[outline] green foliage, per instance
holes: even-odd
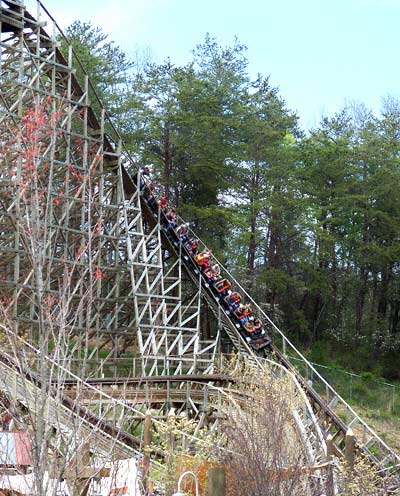
[[[90,22],[74,21],[66,30],[66,34],[69,44],[73,49],[73,56],[79,59],[81,66],[76,64],[76,76],[81,86],[85,89],[85,74],[89,76],[90,80],[89,89],[89,99],[91,106],[100,118],[100,110],[99,97],[114,125],[122,132],[126,131],[126,127],[131,127],[133,123],[128,124],[128,120],[136,121],[135,116],[130,113],[130,108],[127,102],[127,93],[132,77],[132,72],[135,65],[115,43],[108,40],[108,36],[100,27],[94,27]],[[59,38],[60,46],[65,58],[69,58],[68,46],[64,39]],[[137,64],[141,63],[139,55]]]
[[[175,67],[168,61],[160,65],[150,65],[135,78],[132,89],[137,110],[142,116],[142,124],[131,134],[132,146],[140,152],[143,163],[151,164],[166,197],[183,212],[187,214],[187,220],[195,222],[200,235],[209,234],[209,239],[214,239],[216,246],[222,246],[227,232],[225,223],[221,221],[222,213],[218,209],[221,203],[220,195],[229,187],[235,171],[230,160],[235,160],[237,153],[237,111],[240,107],[246,79],[244,72],[245,60],[243,56],[244,47],[238,44],[231,48],[224,48],[208,35],[204,43],[195,49],[192,62],[183,67]],[[210,222],[208,212],[216,213],[215,225],[208,229],[203,228],[204,222]]]
[[[325,346],[323,342],[317,341],[318,342],[314,343],[312,348],[310,352],[307,357],[311,362],[316,363],[323,365],[330,365],[332,364],[327,347]]]
[[[251,81],[247,72],[246,48],[237,41],[231,46],[223,47],[210,34],[194,49],[190,63],[179,67],[169,60],[161,64],[145,64],[133,76],[132,65],[120,49],[98,28],[77,21],[68,29],[73,45],[119,126],[130,151],[135,153],[140,164],[152,165],[153,177],[159,188],[218,256],[224,260],[252,294],[299,344],[308,350],[318,343],[340,356],[343,364],[359,369],[378,370],[392,378],[398,376],[394,358],[400,350],[400,204],[398,200],[400,185],[400,103],[392,98],[385,99],[381,116],[374,116],[363,107],[346,109],[324,120],[305,137],[298,127],[297,116],[287,108],[283,99],[264,74]]]

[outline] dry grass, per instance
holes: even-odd
[[[382,415],[374,409],[360,408],[356,409],[360,415],[390,447],[400,452],[400,417],[396,417],[387,415]]]

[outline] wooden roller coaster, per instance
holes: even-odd
[[[262,367],[265,360],[273,362],[299,386],[305,401],[295,419],[301,426],[310,465],[326,458],[325,440],[329,434],[333,437],[337,453],[343,454],[347,429],[358,429],[357,445],[381,471],[397,478],[400,487],[400,458],[354,411],[321,376],[262,310],[229,271],[220,262],[221,273],[252,304],[253,310],[265,325],[272,342],[263,347],[254,347],[235,323],[227,309],[176,234],[162,222],[162,212],[148,204],[141,192],[142,177],[123,147],[120,139],[87,77],[79,83],[75,72],[83,70],[72,48],[42,3],[38,0],[36,16],[31,15],[20,0],[0,0],[0,300],[5,310],[9,335],[24,353],[24,368],[4,346],[0,355],[0,388],[5,395],[12,391],[18,401],[28,409],[34,408],[35,390],[44,387],[34,365],[36,357],[55,358],[52,348],[44,349],[39,334],[41,319],[35,279],[35,261],[26,239],[34,239],[36,233],[26,229],[27,209],[26,194],[20,186],[28,171],[24,157],[26,149],[27,115],[39,106],[42,110],[44,127],[49,131],[41,135],[39,168],[45,171],[47,208],[42,213],[38,194],[38,233],[44,237],[45,260],[43,264],[46,300],[52,302],[68,273],[75,289],[68,296],[68,307],[63,325],[77,346],[64,350],[61,386],[63,407],[62,426],[67,430],[72,418],[80,418],[85,431],[92,431],[101,450],[113,438],[120,453],[140,453],[141,440],[117,427],[101,421],[88,406],[99,403],[130,409],[132,420],[138,424],[144,419],[143,410],[134,406],[140,404],[159,409],[159,417],[164,416],[172,404],[193,412],[200,423],[216,421],[207,410],[210,396],[218,397],[218,387],[227,387],[233,379],[215,373],[214,367],[219,355],[234,348],[256,367]],[[216,322],[211,334],[203,336],[200,317],[202,305],[206,305]],[[135,360],[142,365],[138,374],[133,372]],[[22,378],[29,383],[29,395],[20,382]],[[314,494],[321,494],[323,481]],[[54,349],[62,348],[63,343],[57,342]],[[78,350],[85,344],[85,356]],[[118,365],[123,358],[125,371]]]

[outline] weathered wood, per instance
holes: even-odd
[[[151,414],[148,410],[146,413],[144,424],[143,433],[143,451],[144,455],[143,460],[142,478],[143,486],[146,493],[148,491],[149,481],[150,456],[151,450],[150,446],[152,437],[152,419]]]
[[[167,438],[166,461],[167,473],[166,496],[171,496],[174,492],[174,488],[175,482],[174,480],[175,476],[174,453],[175,453],[176,439],[174,429],[176,425],[176,418],[175,409],[171,408],[168,413],[167,422],[168,429]]]
[[[350,470],[354,470],[355,452],[355,437],[353,432],[352,429],[348,429],[346,433],[345,440],[345,458]]]
[[[326,439],[327,453],[327,462],[330,464],[327,469],[327,481],[326,488],[327,496],[334,496],[334,490],[333,469],[331,463],[333,459],[335,453],[335,449],[333,437],[330,433]]]
[[[71,496],[86,496],[88,492],[90,484],[93,478],[97,478],[108,477],[110,474],[110,468],[104,468],[90,467],[91,457],[90,446],[86,442],[76,454],[69,467],[67,467],[65,477]]]
[[[224,467],[213,467],[208,470],[207,495],[210,496],[225,496],[226,480],[226,471]]]

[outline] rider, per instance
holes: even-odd
[[[252,314],[251,306],[250,304],[242,305],[244,304],[239,304],[239,305],[234,312],[235,316],[237,317],[239,321],[242,325],[246,323],[249,319],[249,318]]]
[[[234,311],[240,304],[241,300],[241,295],[237,292],[232,292],[232,293],[224,298],[224,300],[227,305],[230,312]]]
[[[142,176],[148,176],[149,178],[150,174],[150,167],[148,166],[144,166],[140,171]]]
[[[185,247],[189,252],[192,256],[196,256],[198,253],[199,240],[196,238],[191,238],[185,243]]]
[[[229,293],[231,289],[231,284],[229,280],[227,279],[222,279],[218,281],[213,285],[219,294],[219,297],[222,298],[226,297]]]
[[[139,185],[141,191],[142,190],[146,187],[147,182],[145,178],[146,176],[149,177],[150,177],[150,168],[147,166],[144,167],[140,169],[140,181]]]
[[[164,225],[168,227],[169,223],[167,219],[167,209],[168,205],[167,200],[165,196],[161,196],[157,201],[158,209],[160,213],[160,220],[163,224]]]
[[[209,284],[213,284],[220,276],[220,268],[218,264],[213,264],[211,267],[204,272],[205,276],[208,280]]]
[[[187,223],[183,223],[185,224],[182,224],[176,228],[176,233],[181,243],[182,242],[183,243],[187,241],[189,237],[189,224]]]
[[[165,196],[161,196],[158,200],[158,204],[160,209],[164,212],[166,212],[167,208],[167,200]]]
[[[144,186],[143,191],[143,196],[150,208],[155,212],[157,212],[158,208],[157,201],[154,195],[155,186],[151,183],[149,184]]]
[[[244,327],[247,332],[251,334],[256,334],[260,333],[263,329],[263,324],[261,320],[261,319],[251,316],[248,321],[244,324]]]
[[[204,270],[205,270],[209,269],[210,265],[211,253],[209,250],[204,250],[197,255],[195,256],[195,260],[198,265]]]
[[[172,208],[167,212],[166,216],[168,223],[168,230],[172,230],[176,228],[177,224],[177,214],[175,209],[173,208]]]

